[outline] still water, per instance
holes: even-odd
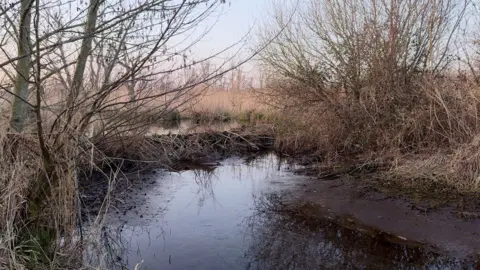
[[[282,194],[294,188],[304,177],[291,174],[291,168],[272,153],[252,160],[233,158],[219,162],[215,167],[205,167],[175,172],[159,170],[145,177],[148,185],[131,190],[129,198],[124,201],[127,210],[113,210],[103,234],[104,258],[109,269],[169,269],[375,269],[475,269],[467,263],[431,252],[421,247],[385,242],[351,228],[344,228],[331,221],[306,222],[294,217],[282,208]]]
[[[220,132],[227,131],[237,128],[241,126],[237,121],[213,121],[205,123],[197,123],[191,120],[184,120],[176,122],[167,122],[157,126],[151,127],[147,135],[151,135],[155,134],[159,135],[170,134],[189,134],[202,133],[212,131],[216,131]]]

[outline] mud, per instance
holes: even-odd
[[[254,255],[258,264],[258,269],[477,269],[478,263],[472,258],[461,259],[453,256],[443,254],[422,243],[399,238],[399,237],[362,224],[357,223],[348,217],[334,217],[330,215],[312,215],[284,204],[283,196],[269,196],[265,200],[269,202],[260,207],[263,211],[261,212],[267,221],[257,228],[254,247],[251,251]]]
[[[83,222],[96,217],[105,206],[104,204],[107,194],[110,196],[108,201],[110,210],[125,215],[129,214],[133,211],[137,212],[136,207],[147,200],[146,193],[148,189],[157,185],[157,181],[153,174],[158,170],[149,170],[132,173],[120,173],[115,176],[111,175],[105,175],[104,173],[96,172],[84,177],[80,182],[81,206],[81,214]],[[113,184],[114,188],[110,191],[109,188],[112,179],[115,179]],[[84,180],[88,177],[88,180]]]
[[[367,231],[375,235],[383,234],[391,242],[405,243],[425,246],[437,252],[462,259],[471,258],[476,258],[480,256],[480,220],[475,213],[464,213],[464,217],[455,207],[445,207],[431,208],[411,202],[405,199],[399,199],[383,193],[372,191],[365,191],[358,183],[351,179],[340,179],[328,180],[311,178],[298,184],[296,188],[287,192],[286,201],[288,208],[302,216],[312,219],[320,219],[328,218],[345,227],[354,227],[361,231]]]

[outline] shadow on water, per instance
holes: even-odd
[[[284,163],[272,153],[258,158],[245,160],[236,158],[224,160],[216,167],[209,166],[177,172],[157,172],[153,177],[157,178],[157,185],[149,188],[145,195],[147,199],[135,207],[141,213],[136,215],[111,215],[109,224],[104,228],[101,243],[103,250],[102,257],[109,269],[155,269],[322,269],[326,268],[343,269],[384,269],[388,268],[403,269],[474,269],[471,263],[442,255],[417,243],[396,242],[379,231],[352,224],[346,226],[344,222],[327,218],[314,220],[302,215],[283,204],[284,191],[295,188],[295,183],[302,179],[289,171],[292,167]]]

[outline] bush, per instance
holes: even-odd
[[[410,86],[408,95],[391,96],[389,101],[385,99],[381,102],[367,98],[363,98],[357,103],[349,103],[347,99],[338,98],[334,107],[323,103],[297,108],[287,108],[277,120],[286,122],[282,125],[284,134],[294,134],[298,137],[299,132],[315,137],[319,149],[330,152],[341,153],[345,155],[386,150],[397,150],[401,152],[408,152],[428,148],[432,149],[452,147],[470,141],[479,129],[477,122],[479,117],[476,104],[480,99],[480,89],[466,82],[457,80],[453,78],[438,78],[426,75],[418,79]]]
[[[480,132],[478,106],[480,102],[480,89],[474,79],[448,68],[452,61],[449,55],[449,44],[467,7],[454,1],[435,1],[421,0],[412,5],[405,1],[387,1],[373,0],[369,2],[358,0],[348,1],[313,0],[302,2],[298,7],[278,6],[273,17],[273,23],[267,24],[259,39],[266,42],[273,29],[282,30],[273,43],[262,43],[267,47],[260,55],[266,71],[267,87],[261,91],[265,102],[280,108],[274,121],[277,133],[276,143],[278,150],[296,155],[308,155],[316,159],[335,161],[368,162],[379,159],[396,164],[421,153],[435,154],[440,153],[448,158],[434,160],[435,165],[442,164],[452,170],[448,173],[441,173],[457,180],[450,183],[458,186],[473,182],[480,186],[475,174],[462,172],[462,168],[475,171],[480,165],[476,158],[467,158],[465,153],[471,153],[476,147],[471,145],[476,135]],[[285,15],[292,11],[292,18]],[[465,175],[459,178],[454,175]]]
[[[169,122],[180,122],[181,120],[181,115],[179,111],[177,110],[173,110],[165,114],[165,116],[164,119]]]

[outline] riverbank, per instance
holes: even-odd
[[[427,177],[417,172],[415,168],[411,167],[409,171],[405,171],[409,167],[402,167],[401,171],[396,165],[388,162],[373,162],[365,160],[362,162],[350,162],[324,163],[304,161],[305,168],[298,172],[321,180],[351,179],[361,192],[373,191],[382,193],[394,198],[404,199],[416,204],[421,205],[420,209],[435,209],[439,207],[453,207],[460,213],[465,212],[465,216],[474,217],[480,217],[480,191],[462,188],[446,180],[439,175],[435,178],[435,172]],[[421,157],[411,156],[410,164],[421,163]]]
[[[427,201],[412,201],[393,193],[386,193],[373,189],[367,184],[368,180],[343,177],[336,179],[308,179],[298,184],[295,188],[284,195],[286,208],[299,218],[307,221],[312,224],[326,220],[330,220],[341,226],[357,230],[387,242],[402,244],[412,247],[420,246],[436,253],[451,256],[462,259],[477,259],[480,254],[480,220],[478,216],[478,206],[474,208],[463,209],[456,206],[447,204],[433,208]]]

